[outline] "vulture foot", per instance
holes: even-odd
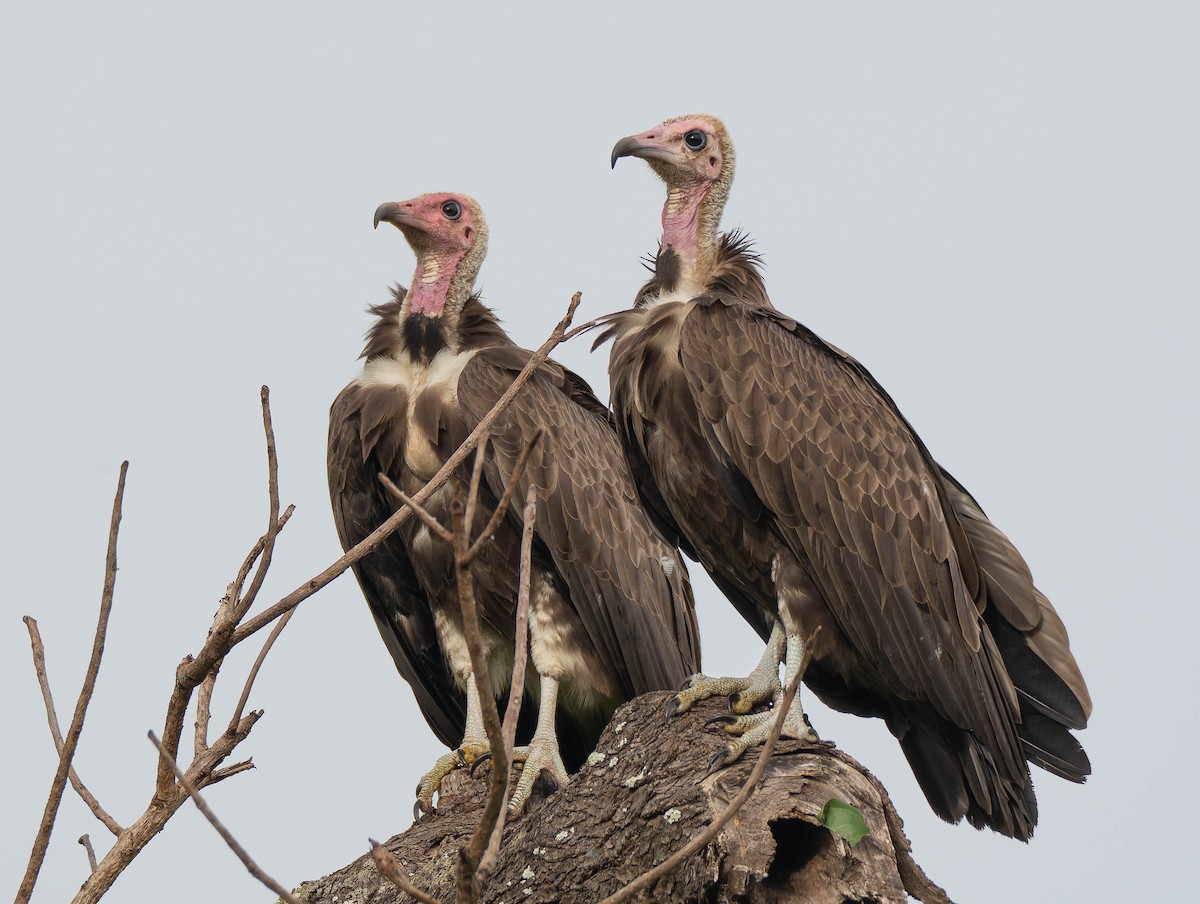
[[[765,742],[771,732],[782,697],[781,692],[776,698],[773,709],[746,715],[722,715],[709,720],[705,725],[720,724],[724,732],[738,737],[716,753],[710,761],[708,774],[732,764],[749,748]],[[812,743],[818,742],[819,738],[811,726],[797,698],[793,700],[792,704],[784,719],[781,737]]]
[[[668,720],[677,713],[685,712],[698,702],[713,696],[728,696],[730,710],[735,713],[745,715],[757,708],[778,698],[782,691],[779,679],[779,668],[785,657],[786,641],[782,625],[776,621],[761,660],[749,676],[742,678],[725,677],[711,678],[701,675],[692,676],[684,689],[666,704],[666,716]]]
[[[543,782],[551,785],[551,792],[556,791],[569,782],[569,776],[562,761],[556,738],[534,739],[530,746],[514,748],[512,761],[523,763],[522,771],[508,805],[508,818],[515,819],[524,810],[539,779],[544,776]]]
[[[731,698],[747,696],[753,683],[753,678],[721,677],[713,678],[698,674],[690,680],[689,685],[668,701],[665,707],[665,717],[668,722],[676,715],[687,711],[698,702],[711,697],[725,695]],[[773,697],[773,693],[769,692],[764,697],[768,700]]]
[[[543,674],[541,682],[541,696],[537,726],[529,746],[513,750],[513,762],[524,762],[521,775],[509,803],[508,818],[515,818],[522,812],[540,775],[546,774],[554,785],[553,791],[566,784],[569,778],[561,757],[556,731],[555,719],[559,681],[555,678]]]
[[[456,769],[472,765],[481,755],[489,751],[487,740],[481,742],[465,739],[459,748],[444,755],[436,761],[433,768],[422,777],[416,788],[417,799],[414,805],[414,819],[420,820],[421,816],[435,813],[436,809],[433,804],[433,795],[439,791],[442,780]]]

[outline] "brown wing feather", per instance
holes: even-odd
[[[452,748],[462,739],[466,718],[466,697],[455,685],[447,669],[435,631],[429,599],[421,585],[399,534],[395,534],[352,567],[381,635],[399,671],[412,687],[422,714],[438,738]],[[403,456],[406,394],[393,388],[363,388],[353,383],[341,392],[331,407],[327,462],[330,493],[337,533],[344,549],[352,548],[394,512],[376,476],[382,471],[395,477]]]
[[[627,696],[672,687],[700,668],[700,651],[690,586],[679,552],[658,537],[642,509],[607,413],[580,378],[550,361],[497,419],[491,432],[493,453],[484,474],[494,493],[500,494],[525,443],[540,429],[543,436],[529,463],[510,514],[520,520],[521,500],[531,485],[539,489],[537,535],[567,587],[570,604],[576,609],[596,650]],[[465,368],[459,382],[459,399],[474,417],[481,417],[504,391],[528,358],[528,352],[494,355],[484,349]]]
[[[693,393],[723,453],[748,480],[776,522],[778,533],[802,560],[813,563],[813,577],[840,626],[862,658],[878,669],[892,694],[903,700],[927,700],[942,717],[979,737],[1003,776],[1023,785],[1026,770],[1014,727],[1018,712],[1017,696],[993,647],[982,640],[976,589],[980,582],[969,543],[955,541],[963,531],[946,506],[940,477],[920,442],[873,380],[791,321],[766,310],[711,299],[693,309],[682,330],[680,354]]]

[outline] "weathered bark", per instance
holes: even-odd
[[[705,719],[724,711],[722,701],[709,701],[666,725],[662,708],[670,694],[656,692],[619,708],[589,761],[567,786],[546,799],[531,803],[525,815],[507,828],[497,867],[483,890],[483,902],[573,902],[594,904],[670,855],[713,818],[739,789],[753,766],[754,750],[731,767],[705,777],[708,761],[724,742],[719,732],[702,728]],[[760,788],[710,845],[637,899],[641,901],[690,902],[907,902],[909,894],[929,904],[950,901],[913,861],[900,821],[881,784],[859,764],[829,744],[810,745],[783,740],[774,753]],[[473,780],[462,770],[445,783],[439,811],[386,842],[418,887],[448,903],[454,900],[454,860],[476,825],[486,790],[486,767]],[[369,854],[337,872],[301,886],[298,893],[311,904],[392,904],[411,900],[379,875]],[[818,811],[831,796],[860,808],[871,831],[855,848],[816,822]]]

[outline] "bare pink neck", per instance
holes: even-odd
[[[418,255],[417,267],[407,299],[410,311],[432,317],[441,317],[450,299],[450,292],[454,275],[464,253],[428,251]]]
[[[699,239],[698,232],[700,211],[708,186],[706,182],[692,186],[684,187],[673,186],[669,188],[662,215],[663,233],[662,246],[671,248],[684,260],[694,263],[697,255]]]

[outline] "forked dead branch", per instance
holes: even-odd
[[[263,710],[245,711],[254,682],[265,658],[297,605],[332,581],[388,537],[413,511],[404,505],[366,539],[308,581],[252,619],[245,621],[264,583],[278,535],[293,514],[293,507],[280,511],[277,458],[267,387],[262,387],[261,400],[267,450],[269,513],[267,531],[252,547],[222,599],[198,654],[185,656],[178,667],[166,709],[154,795],[142,814],[127,826],[118,823],[87,788],[71,765],[100,667],[116,581],[116,549],[128,463],[122,464],[112,513],[100,613],[87,672],[65,738],[61,731],[46,670],[44,645],[35,620],[26,616],[35,666],[59,762],[22,882],[15,898],[16,904],[28,904],[45,858],[62,795],[68,780],[96,817],[115,837],[114,845],[96,863],[74,899],[74,904],[89,904],[100,899],[116,879],[189,797],[187,785],[199,790],[254,766],[251,759],[224,765],[263,714]],[[562,320],[474,431],[414,499],[418,505],[440,487],[472,452],[490,425],[558,344],[589,328],[591,324],[569,329],[582,295],[575,293]],[[246,678],[238,702],[223,732],[210,743],[211,699],[224,659],[233,648],[272,622],[278,622],[264,644]],[[192,761],[177,778],[176,766],[187,712],[196,698]],[[493,826],[504,824],[498,816],[473,846],[472,875],[484,859]],[[493,751],[497,772],[506,772],[503,750]],[[514,732],[519,698],[507,711]],[[488,534],[485,530],[473,549],[461,550],[466,555],[474,555]],[[493,703],[497,740],[502,736]],[[527,621],[527,586],[522,617]]]

